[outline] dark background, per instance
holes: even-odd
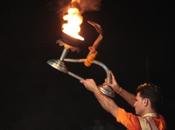
[[[56,42],[61,36],[61,24],[59,18],[58,10],[61,8],[56,0],[32,0],[28,1],[5,1],[1,3],[1,95],[1,121],[0,130],[7,130],[87,130],[92,129],[96,122],[100,121],[108,130],[119,129],[124,129],[124,127],[117,123],[113,117],[102,109],[92,94],[83,88],[79,81],[52,68],[46,62],[47,60],[60,57],[63,47],[58,46]],[[101,11],[88,12],[84,13],[84,23],[83,30],[89,45],[93,41],[96,35],[93,31],[85,26],[86,20],[92,20],[98,22],[103,28],[104,38],[99,47],[96,59],[105,63],[114,73],[118,78],[118,82],[127,90],[134,92],[137,85],[145,81],[149,81],[161,86],[164,98],[164,103],[161,107],[161,111],[167,122],[168,130],[174,130],[174,111],[175,107],[174,102],[174,79],[173,32],[173,9],[169,1],[147,0],[142,1],[136,0],[132,1],[128,0],[117,1],[111,0],[102,0]],[[105,78],[105,73],[101,68],[94,66],[87,68],[80,64],[75,64],[69,63],[67,65],[70,70],[86,78],[93,78],[97,80],[97,84],[102,84]],[[84,58],[88,51],[87,49],[78,53],[70,52],[67,57],[80,58]],[[129,111],[134,111],[120,97],[116,96],[115,99],[117,103],[125,108]]]

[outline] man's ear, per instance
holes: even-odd
[[[146,106],[149,104],[149,99],[148,98],[144,98],[143,101],[143,105]]]

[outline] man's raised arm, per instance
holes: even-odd
[[[120,86],[117,82],[113,74],[112,73],[111,71],[112,82],[110,83],[109,84],[109,85],[115,92],[116,93],[119,95],[125,100],[133,107],[134,107],[134,105],[136,98],[135,100],[135,95],[127,91]]]

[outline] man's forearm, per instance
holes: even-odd
[[[97,92],[94,92],[94,94],[100,104],[106,111],[110,113],[115,117],[116,116],[115,113],[116,109],[118,109],[119,108],[117,104],[110,98],[104,95],[99,91],[95,91]]]
[[[121,87],[118,88],[120,89],[114,89],[115,92],[119,95],[125,100],[133,107],[134,107],[134,105],[136,98],[135,100],[135,95],[127,91]]]

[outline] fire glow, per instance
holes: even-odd
[[[81,14],[79,9],[75,7],[70,7],[67,12],[67,14],[63,16],[63,19],[65,22],[62,27],[63,29],[62,31],[67,34],[73,37],[82,41],[85,39],[83,37],[79,35],[79,33],[81,29],[80,27],[83,21],[83,18]]]

